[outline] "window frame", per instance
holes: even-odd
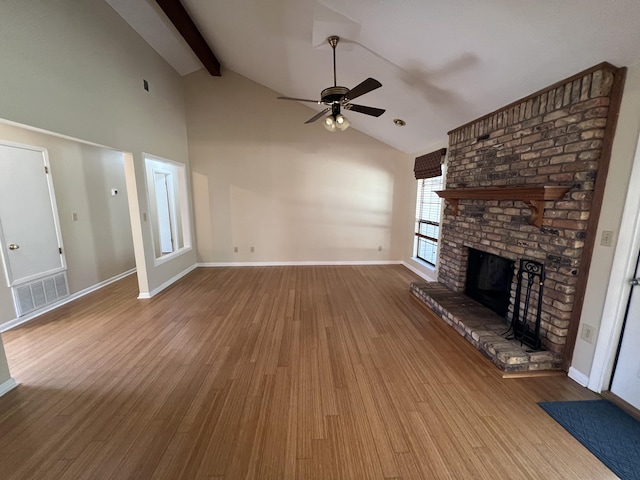
[[[443,205],[442,199],[432,192],[443,189],[446,172],[444,168],[441,176],[422,179],[417,179],[415,221],[414,230],[414,245],[413,249],[414,257],[432,267],[437,267],[440,250],[439,247],[441,232],[440,228],[441,224]],[[428,259],[421,255],[421,242],[427,242],[431,247],[433,253]],[[422,233],[421,226],[426,226],[425,230],[430,227],[437,227],[437,237]],[[423,213],[434,213],[434,210],[438,212],[438,218],[436,219]],[[430,196],[432,201],[425,202],[425,196]],[[432,208],[424,209],[425,205]],[[433,179],[440,179],[437,183]],[[429,188],[428,193],[424,189]]]
[[[182,163],[146,153],[142,153],[145,164],[145,180],[149,210],[149,221],[151,232],[151,241],[155,267],[192,250],[191,223],[191,218],[189,198],[189,187],[187,179],[187,165]],[[171,231],[173,238],[178,242],[174,244],[174,250],[170,253],[162,254],[159,241],[159,223],[156,208],[156,196],[154,178],[156,173],[170,175],[174,191],[169,202],[169,207],[173,214],[171,220]]]

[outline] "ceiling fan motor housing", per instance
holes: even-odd
[[[339,86],[334,86],[324,89],[321,93],[321,102],[328,104],[335,102],[341,102],[345,96],[349,91],[349,89],[345,87]]]

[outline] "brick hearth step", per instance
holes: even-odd
[[[504,372],[518,372],[552,370],[560,370],[562,361],[562,356],[549,351],[533,351],[525,345],[521,345],[519,341],[505,339],[501,334],[507,330],[508,326],[506,319],[499,316],[489,309],[461,293],[455,292],[443,284],[436,282],[411,282],[409,291],[478,349]]]

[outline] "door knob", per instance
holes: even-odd
[[[8,246],[9,250],[16,250],[20,248],[19,245],[15,244],[11,244]]]

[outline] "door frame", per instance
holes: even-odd
[[[62,252],[60,255],[61,259],[61,266],[52,270],[20,279],[18,282],[13,281],[9,262],[9,258],[1,222],[0,223],[0,255],[2,259],[3,267],[8,287],[15,287],[32,281],[37,279],[67,270],[67,264],[60,223],[51,168],[47,148],[13,142],[0,139],[0,145],[5,146],[24,149],[41,153],[43,157],[43,167],[47,169],[46,179],[48,187],[49,199],[51,204],[55,231],[58,245]]]
[[[596,392],[601,392],[609,389],[613,373],[613,369],[618,346],[620,342],[627,304],[630,298],[631,288],[629,281],[634,276],[638,255],[640,251],[640,188],[634,187],[640,185],[640,135],[636,148],[616,249],[598,336],[587,387]]]

